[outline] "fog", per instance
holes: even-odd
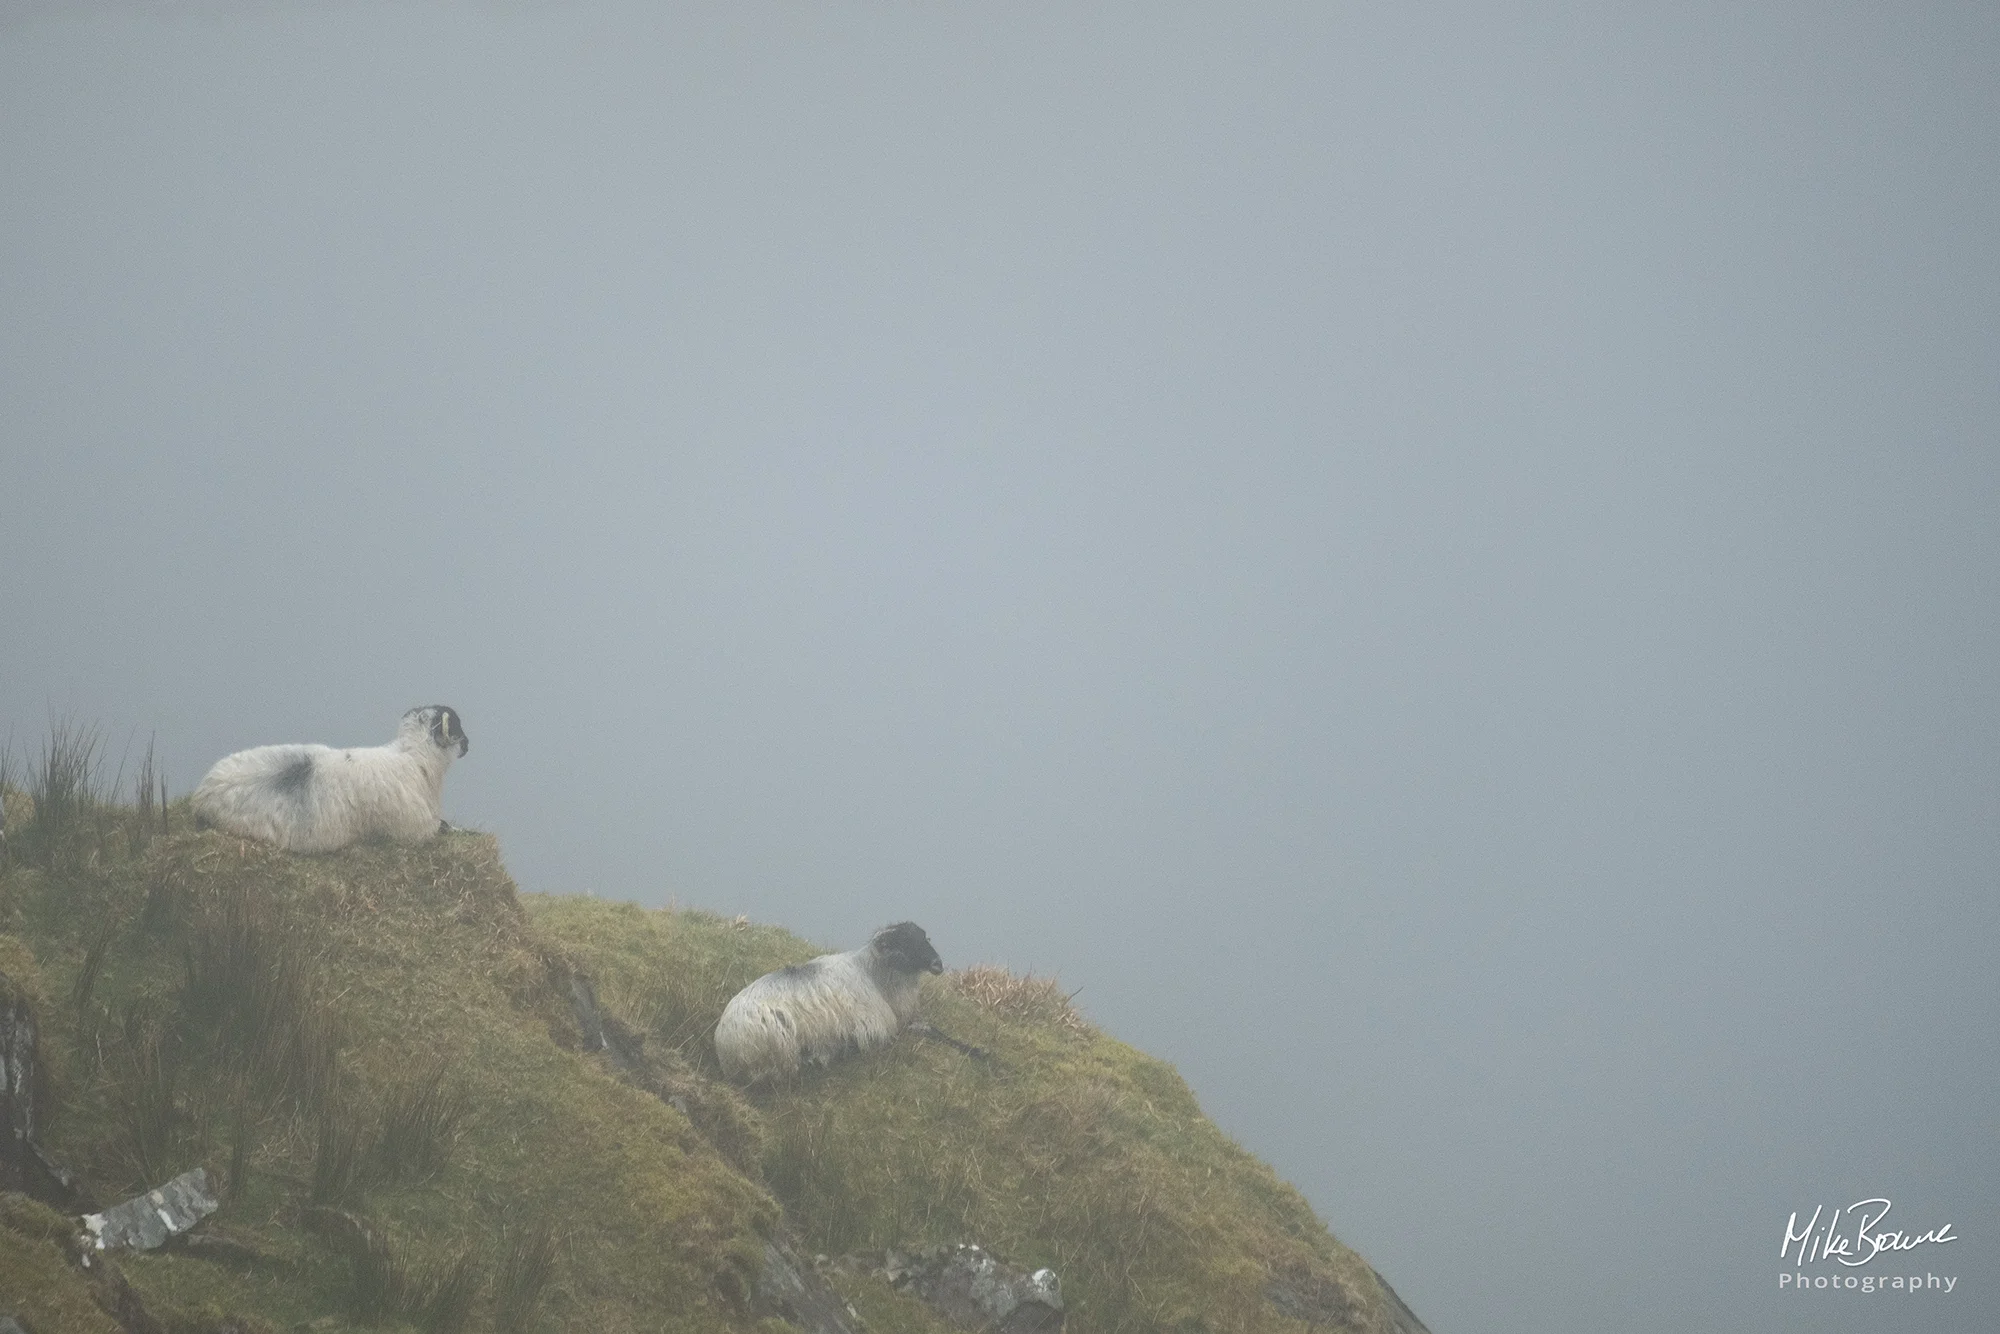
[[[399,3],[56,6],[0,0],[0,731],[22,756],[58,715],[99,723],[113,767],[155,736],[177,793],[225,751],[273,741],[377,744],[412,704],[453,704],[472,739],[444,794],[450,819],[494,832],[522,887],[744,913],[844,949],[887,920],[921,921],[951,967],[982,960],[1060,977],[1095,1023],[1178,1066],[1218,1123],[1280,1170],[1438,1333],[2000,1329],[2000,251],[2000,11],[1991,6],[1603,6]],[[1956,1275],[1951,1293],[1779,1292],[1788,1216],[1872,1196],[1961,1238],[1852,1271]]]

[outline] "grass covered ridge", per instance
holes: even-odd
[[[925,983],[924,1015],[946,1033],[986,1049],[984,1061],[908,1035],[891,1048],[759,1096],[762,1176],[810,1247],[827,1255],[972,1239],[1031,1268],[1048,1264],[1062,1276],[1072,1331],[1295,1329],[1267,1292],[1275,1281],[1328,1324],[1374,1329],[1384,1317],[1372,1270],[1332,1238],[1300,1195],[1203,1118],[1191,1091],[1170,1066],[1098,1032],[1080,1018],[1053,984],[976,966]],[[530,897],[524,901],[536,926],[591,971],[607,1004],[713,1075],[705,1034],[733,992],[762,973],[820,952],[787,933],[698,911],[655,911],[587,899]]]
[[[220,1250],[121,1256],[122,1275],[171,1334],[269,1330],[771,1331],[749,1305],[764,1237],[780,1227],[829,1256],[966,1240],[1062,1276],[1072,1332],[1384,1330],[1383,1296],[1369,1267],[1333,1239],[1296,1192],[1209,1124],[1173,1069],[1091,1028],[1050,984],[976,968],[925,981],[924,1016],[990,1056],[986,1060],[906,1035],[891,1048],[750,1098],[720,1081],[707,1036],[729,995],[762,972],[821,952],[788,932],[702,912],[516,893],[490,837],[457,833],[417,848],[363,847],[324,856],[297,856],[189,826],[184,805],[115,806],[82,786],[65,796],[64,827],[35,834],[32,802],[8,800],[10,860],[0,864],[0,968],[38,1007],[49,1099],[45,1144],[79,1173],[96,1207],[201,1164],[226,1201],[199,1231],[223,1239]],[[36,1329],[110,1329],[50,1233],[50,1210],[0,1198],[0,1291]],[[858,1269],[833,1280],[881,1334],[943,1329],[924,1307]],[[574,1004],[580,980],[594,991],[605,1028],[644,1064],[591,1050]]]

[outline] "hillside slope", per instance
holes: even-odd
[[[752,1099],[720,1081],[706,1037],[729,994],[760,973],[819,951],[785,931],[695,912],[517,893],[490,837],[457,833],[416,849],[367,847],[321,856],[288,855],[166,818],[106,808],[59,840],[14,808],[10,864],[0,871],[0,975],[39,1019],[43,1144],[78,1180],[58,1208],[0,1196],[0,1308],[35,1331],[112,1329],[103,1265],[88,1275],[63,1255],[68,1217],[204,1166],[224,1202],[188,1245],[119,1257],[114,1268],[153,1327],[173,1331],[379,1328],[718,1332],[787,1329],[755,1297],[768,1236],[832,1257],[971,1240],[1020,1264],[1059,1272],[1072,1332],[1410,1329],[1372,1270],[1330,1236],[1299,1195],[1211,1125],[1173,1069],[1091,1028],[1052,986],[986,967],[926,980],[924,1015],[984,1056],[907,1036],[890,1048]],[[871,1330],[942,1331],[940,1319],[858,1263],[825,1267]]]

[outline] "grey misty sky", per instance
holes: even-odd
[[[2000,9],[1967,6],[699,5],[36,5],[0,12],[0,723],[25,750],[56,710],[159,742],[180,791],[225,751],[277,740],[376,743],[410,704],[455,704],[474,743],[446,789],[451,817],[495,831],[522,885],[750,913],[843,948],[886,920],[919,919],[952,966],[983,959],[1059,975],[1111,1032],[1177,1063],[1217,1120],[1291,1179],[1438,1332],[2000,1328],[2000,1015],[1993,970],[2000,849],[2000,266]],[[1788,1212],[1872,1195],[1964,1237],[1918,1267],[1961,1277],[1951,1298],[1779,1297],[1777,1245]]]

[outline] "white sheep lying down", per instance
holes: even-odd
[[[725,1076],[746,1083],[795,1074],[806,1064],[825,1065],[842,1056],[886,1045],[915,1017],[921,975],[942,973],[943,965],[925,932],[913,922],[901,922],[879,929],[864,948],[829,954],[764,975],[732,997],[715,1029],[714,1042]]]
[[[412,843],[431,839],[445,827],[441,810],[442,783],[452,761],[468,752],[469,742],[456,711],[445,705],[413,708],[403,715],[396,738],[383,746],[339,749],[317,744],[268,745],[237,752],[217,761],[190,797],[197,822],[301,852],[326,852],[368,839]]]

